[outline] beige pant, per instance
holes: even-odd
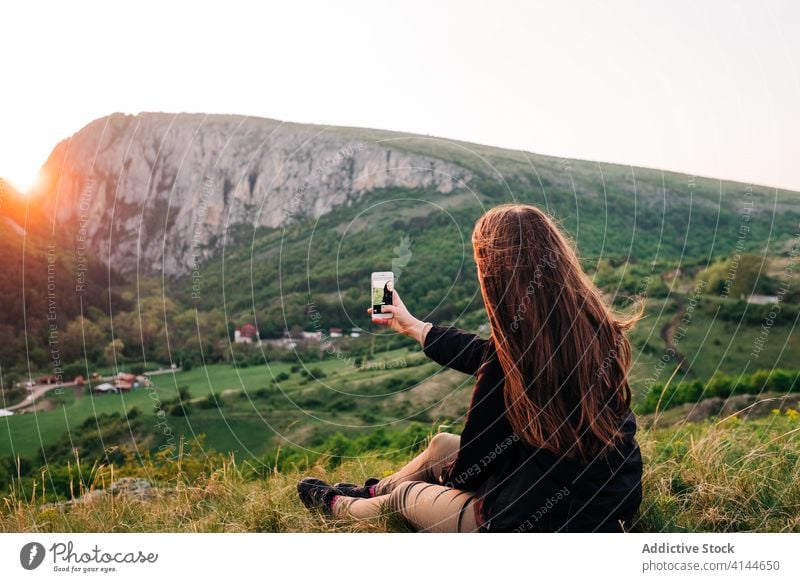
[[[377,518],[384,508],[400,514],[418,531],[435,532],[474,532],[479,528],[474,514],[474,503],[477,499],[472,493],[437,484],[437,478],[445,464],[456,457],[461,437],[447,433],[438,433],[433,437],[425,450],[397,472],[381,480],[375,487],[375,497],[367,499],[338,496],[332,509],[336,518],[350,518],[358,520],[367,520]]]

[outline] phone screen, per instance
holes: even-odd
[[[372,274],[372,299],[373,317],[378,317],[387,318],[392,317],[392,314],[383,313],[381,309],[383,305],[392,305],[393,292],[394,288],[394,276],[392,272],[377,272]]]

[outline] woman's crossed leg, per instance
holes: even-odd
[[[478,526],[474,510],[474,503],[477,499],[472,493],[439,485],[437,480],[445,465],[454,459],[458,451],[461,437],[447,433],[440,433],[434,436],[426,449],[397,472],[379,481],[373,488],[374,496],[370,498],[361,498],[338,496],[334,499],[332,509],[334,517],[366,520],[378,518],[385,506],[390,512],[401,514],[417,531],[438,532],[477,532]]]

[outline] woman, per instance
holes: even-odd
[[[601,293],[585,273],[573,246],[549,216],[532,206],[516,204],[492,208],[476,222],[472,239],[481,292],[491,328],[489,341],[460,330],[419,321],[409,313],[396,291],[394,305],[383,309],[394,314],[393,319],[373,321],[419,340],[425,354],[438,363],[477,377],[462,435],[436,434],[423,452],[396,473],[382,480],[370,479],[362,488],[347,483],[330,486],[318,479],[303,479],[297,487],[306,506],[320,508],[337,518],[373,519],[385,508],[398,512],[418,530],[448,532],[486,531],[611,532],[628,530],[641,501],[642,460],[635,437],[636,423],[630,408],[631,392],[627,377],[632,350],[625,333],[641,315],[641,303],[633,316],[616,315],[603,301]]]
[[[393,295],[394,289],[392,280],[390,280],[385,283],[383,290],[383,294],[382,305],[392,305],[393,301]]]

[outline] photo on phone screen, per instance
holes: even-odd
[[[382,305],[392,305],[392,301],[394,286],[394,276],[392,272],[376,272],[372,273],[372,299],[373,317],[380,318],[390,318],[393,314],[382,313]]]

